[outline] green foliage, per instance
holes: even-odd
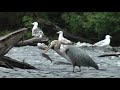
[[[66,27],[69,31],[70,32],[74,33],[77,32],[83,28],[79,28],[82,27],[81,19],[82,21],[83,19],[82,18],[85,18],[83,17],[82,16],[81,14],[81,16],[76,13],[74,12],[70,13],[65,13],[62,15],[62,19],[66,20],[65,21]]]
[[[72,34],[88,38],[95,38],[97,37],[99,39],[103,38],[106,34],[112,34],[112,33],[120,31],[120,24],[119,26],[120,20],[120,12],[30,12],[29,15],[27,14],[24,15],[22,20],[24,23],[24,24],[27,28],[31,28],[31,23],[33,20],[36,21],[40,18],[47,19],[45,20],[49,20],[54,23],[55,23],[62,28],[66,28],[67,32],[68,32]],[[39,24],[40,28],[42,25],[40,26]],[[30,36],[30,35],[31,34],[27,35]]]
[[[120,12],[78,12],[80,13],[76,12],[78,13],[74,12],[68,12],[70,13],[65,13],[62,15],[62,19],[66,20],[65,21],[66,26],[69,31],[73,33],[77,33],[84,30],[86,33],[87,31],[87,34],[92,31],[93,33],[97,33],[98,34],[98,38],[102,36],[103,35],[107,34],[111,34],[117,31],[120,31],[120,24],[119,26],[120,20]]]
[[[106,34],[108,34],[112,35],[117,34],[119,35],[120,29],[120,12],[1,12],[0,15],[0,30],[3,32],[0,32],[0,35],[6,34],[10,31],[13,31],[18,29],[24,27],[28,28],[28,31],[26,35],[25,34],[25,38],[29,38],[33,37],[31,35],[32,24],[31,23],[35,21],[39,21],[39,18],[44,18],[42,19],[48,20],[56,24],[60,27],[64,29],[68,32],[77,36],[79,36],[90,39],[93,38],[92,40],[96,38],[99,39],[103,38]],[[40,28],[44,29],[53,30],[51,29],[50,29],[43,24],[40,23],[39,26]],[[50,33],[55,31],[49,31],[49,32],[45,31],[44,31],[46,35],[49,35]],[[54,35],[50,35],[53,37],[50,37],[51,39],[55,37],[54,33],[51,33]]]
[[[24,24],[25,27],[30,28],[32,27],[32,24],[31,24],[33,20],[34,19],[30,16],[26,16],[28,15],[24,16],[23,16],[22,20]]]
[[[61,15],[64,13],[62,12],[35,12],[35,16],[37,20],[36,21],[40,18],[42,18],[46,20],[48,20],[56,24],[61,27],[64,27],[64,20],[62,20]]]
[[[25,40],[26,39],[32,38],[31,28],[30,31],[28,28],[28,30],[24,36]]]
[[[26,39],[28,39],[32,37],[31,30],[33,26],[31,23],[33,23],[33,17],[29,15],[25,15],[24,17],[23,15],[22,22],[23,22],[25,27],[29,29],[28,30],[24,37]]]

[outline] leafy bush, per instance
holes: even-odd
[[[100,38],[106,35],[107,34],[111,34],[117,31],[120,31],[120,24],[119,26],[120,20],[120,12],[68,12],[70,13],[65,13],[62,15],[62,19],[66,20],[65,21],[66,27],[69,31],[73,33],[78,33],[79,35],[79,32],[83,31],[87,33],[85,34],[89,34],[89,32],[92,32],[97,34],[98,38]]]
[[[22,20],[26,28],[27,26],[28,30],[30,28],[32,28],[32,24],[31,24],[33,20],[34,19],[30,16],[23,16]]]

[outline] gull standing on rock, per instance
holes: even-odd
[[[73,44],[74,43],[69,40],[63,37],[63,31],[58,31],[60,32],[56,32],[60,34],[59,35],[58,40],[60,40],[62,44],[69,45]]]
[[[110,38],[113,38],[109,35],[106,35],[104,40],[102,40],[94,44],[93,46],[108,46],[110,43]]]
[[[43,31],[39,28],[38,27],[38,22],[33,22],[35,23],[31,23],[34,25],[32,29],[32,36],[39,38],[42,38],[44,34]],[[46,48],[48,48],[46,47],[48,46],[43,43],[37,43],[38,48],[44,50]]]
[[[38,27],[38,22],[35,22],[30,24],[34,25],[32,29],[32,36],[40,38],[42,38],[44,34],[42,30],[39,28]]]

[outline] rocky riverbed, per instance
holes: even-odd
[[[0,78],[119,78],[120,76],[120,57],[111,56],[107,57],[97,57],[100,55],[105,54],[112,53],[114,52],[110,49],[112,48],[102,48],[84,47],[80,47],[88,53],[99,66],[100,68],[100,70],[95,70],[94,68],[90,67],[91,68],[83,67],[81,68],[81,72],[79,72],[79,68],[77,67],[75,67],[75,71],[73,74],[72,69],[72,65],[69,65],[67,60],[58,55],[55,51],[51,50],[49,50],[48,54],[53,61],[52,63],[41,55],[41,54],[43,51],[37,48],[39,47],[35,46],[24,46],[22,47],[15,47],[10,50],[6,55],[7,56],[12,57],[10,58],[16,59],[20,61],[24,61],[38,68],[38,70],[24,69],[15,68],[13,69],[9,69],[1,67],[0,68]]]

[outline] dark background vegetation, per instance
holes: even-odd
[[[67,32],[77,36],[85,38],[94,42],[96,42],[100,40],[105,38],[106,37],[104,36],[108,34],[112,36],[111,42],[111,46],[119,46],[120,44],[120,12],[0,12],[0,36],[4,35],[12,31],[14,31],[20,28],[26,27],[28,28],[28,32],[25,37],[27,39],[32,37],[31,34],[31,30],[32,26],[31,23],[35,21],[39,21],[39,18],[44,18],[42,19],[48,20],[54,23],[63,29],[67,31]],[[52,32],[53,32],[52,29],[45,31],[43,27],[45,26],[43,24],[39,24],[39,26],[43,31],[46,35],[47,35],[52,39],[54,39],[55,36],[54,33],[49,33]]]

